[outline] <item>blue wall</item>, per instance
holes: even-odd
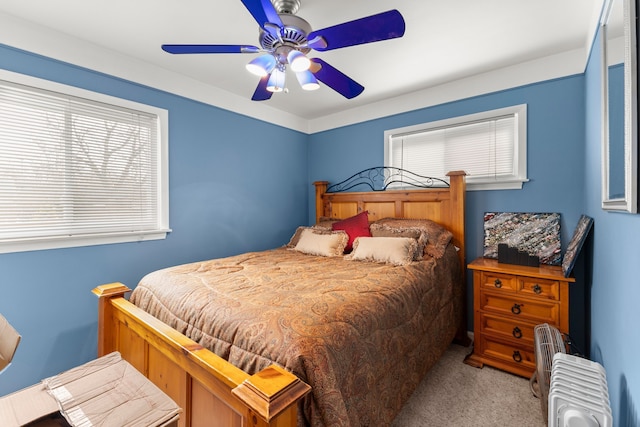
[[[0,255],[0,311],[23,336],[12,366],[0,377],[0,396],[96,357],[97,300],[90,292],[97,285],[118,280],[133,288],[144,274],[165,266],[279,246],[287,242],[297,226],[307,222],[306,209],[309,189],[306,165],[307,153],[307,135],[156,90],[0,45],[0,68],[34,76],[152,105],[169,110],[169,146],[170,225],[173,230],[165,240]]]
[[[600,179],[601,157],[600,83],[601,79],[600,58],[600,39],[597,35],[585,75],[586,113],[585,166],[585,209],[588,216],[594,217],[593,242],[591,300],[591,356],[606,368],[611,403],[616,426],[640,426],[639,408],[640,402],[640,370],[638,362],[640,351],[637,328],[640,323],[640,310],[637,305],[640,300],[640,263],[637,258],[640,248],[640,215],[606,212],[601,209],[601,183]]]

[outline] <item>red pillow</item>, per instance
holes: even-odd
[[[353,247],[353,243],[356,238],[362,236],[367,237],[371,237],[368,218],[368,211],[363,211],[362,213],[334,223],[332,225],[332,230],[343,230],[349,235],[349,239],[345,248],[345,253],[351,252]]]

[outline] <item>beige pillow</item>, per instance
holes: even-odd
[[[418,261],[422,259],[424,254],[424,249],[428,241],[426,233],[419,230],[412,230],[410,229],[406,230],[391,228],[383,227],[375,227],[371,229],[371,233],[372,237],[406,237],[415,239],[417,244],[413,260]]]
[[[443,256],[446,248],[452,238],[452,233],[448,230],[433,221],[424,219],[385,218],[376,221],[370,225],[371,235],[375,235],[383,230],[392,230],[396,232],[405,232],[409,230],[418,231],[424,235],[419,238],[419,244],[424,243],[424,254],[437,259]]]
[[[332,257],[333,256],[342,256],[349,237],[347,233],[343,231],[335,231],[331,232],[321,231],[309,228],[301,229],[300,237],[294,249],[307,254]]]
[[[294,233],[290,240],[286,245],[286,247],[295,248],[299,240],[303,230],[308,229],[312,230],[318,234],[329,234],[333,233],[333,231],[330,224],[328,227],[315,225],[313,226],[299,226]]]
[[[414,259],[418,244],[416,238],[406,237],[359,237],[355,239],[352,253],[344,258],[352,260],[359,260],[388,263],[395,265],[406,265],[413,261]]]

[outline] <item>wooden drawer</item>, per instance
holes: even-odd
[[[497,366],[524,376],[531,375],[535,369],[535,357],[533,349],[526,347],[524,348],[519,346],[506,343],[488,336],[482,336],[480,345],[483,350],[482,355],[487,358],[493,359],[501,363]]]
[[[484,311],[497,313],[512,319],[522,319],[538,323],[543,323],[558,324],[559,312],[559,305],[556,303],[534,300],[511,295],[491,292],[483,292],[480,297],[480,309]]]
[[[541,279],[525,277],[519,277],[518,279],[520,286],[519,292],[526,296],[535,297],[557,301],[560,299],[560,285],[559,281]]]
[[[534,329],[537,324],[546,323],[556,327],[562,332],[569,333],[569,283],[575,282],[574,278],[565,276],[560,266],[541,265],[537,267],[498,263],[497,260],[481,257],[467,265],[473,272],[474,294],[474,351],[465,358],[465,363],[479,368],[485,364],[529,378],[535,369],[534,350]]]
[[[504,292],[516,292],[518,288],[519,284],[516,276],[510,275],[491,272],[482,272],[481,286],[485,289],[489,289]]]
[[[511,317],[507,318],[483,313],[484,314],[480,314],[481,328],[481,333],[490,335],[514,342],[517,345],[525,345],[531,347],[534,345],[534,330],[535,324],[523,321],[519,319]]]

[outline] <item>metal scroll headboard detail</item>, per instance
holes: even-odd
[[[383,191],[390,187],[404,188],[409,187],[423,188],[444,187],[449,187],[449,183],[444,180],[439,178],[423,176],[400,168],[392,167],[373,167],[359,172],[339,183],[334,184],[328,187],[326,191],[329,193],[344,192],[359,186],[367,186],[373,191]]]

